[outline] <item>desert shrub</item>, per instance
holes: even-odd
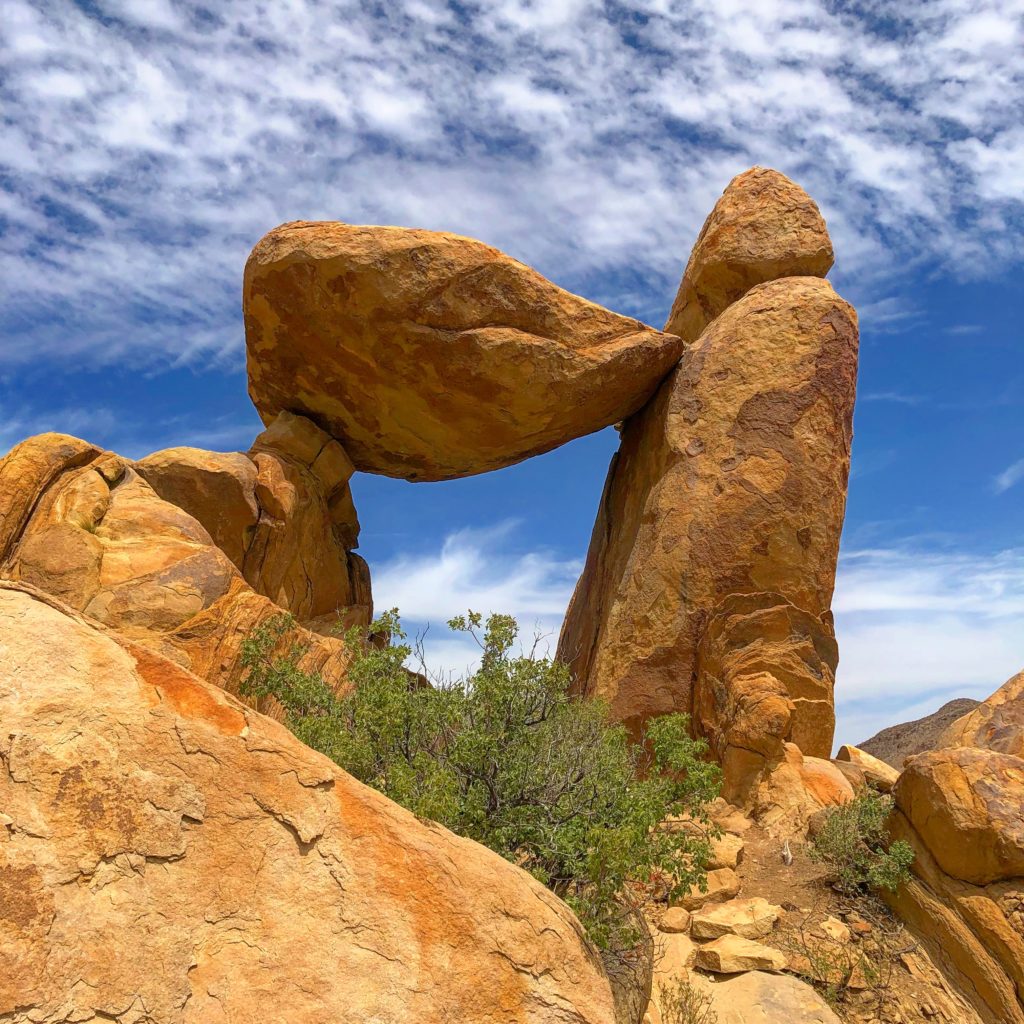
[[[718,1016],[713,1008],[711,996],[697,989],[687,978],[675,978],[671,984],[662,983],[659,987],[659,1002],[663,1024],[718,1024]]]
[[[243,662],[248,671],[242,692],[255,697],[275,696],[285,710],[287,724],[303,742],[332,758],[339,766],[418,815],[433,820],[488,847],[527,870],[572,906],[594,941],[604,949],[626,949],[636,941],[628,884],[658,875],[672,878],[674,895],[704,881],[709,848],[706,838],[663,825],[669,815],[688,815],[712,830],[704,808],[719,790],[719,769],[703,759],[706,744],[690,737],[687,716],[676,714],[650,721],[641,745],[631,743],[623,726],[611,721],[604,702],[571,696],[568,667],[532,652],[515,654],[518,630],[511,616],[470,614],[450,621],[451,629],[471,634],[481,646],[480,668],[464,678],[432,686],[404,667],[412,652],[394,611],[370,627],[374,636],[390,640],[370,644],[358,630],[346,636],[352,653],[348,691],[338,695],[319,677],[297,667],[303,648],[288,641],[294,624],[283,615],[259,627],[243,644]]]
[[[909,869],[914,857],[913,849],[903,839],[889,843],[885,825],[893,806],[892,798],[870,789],[849,803],[829,809],[821,826],[812,839],[811,856],[832,868],[834,885],[840,891],[851,895],[863,892],[894,891],[910,877]]]

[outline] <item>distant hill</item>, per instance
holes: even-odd
[[[950,701],[933,714],[920,719],[886,728],[867,741],[857,744],[860,748],[901,771],[906,757],[932,749],[941,733],[953,722],[979,705],[979,701],[968,698],[960,698]]]

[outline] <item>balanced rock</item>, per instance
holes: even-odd
[[[561,290],[532,269],[481,242],[451,234],[394,227],[368,227],[326,222],[296,222],[274,229],[255,246],[244,271],[244,298],[250,394],[266,424],[284,410],[306,415],[340,441],[358,469],[415,480],[449,479],[501,468],[621,420],[641,408],[680,356],[682,341]]]
[[[752,940],[732,934],[727,934],[697,949],[695,963],[696,967],[718,974],[733,974],[750,971],[780,971],[784,969],[788,959],[779,951]]]
[[[761,938],[770,933],[782,912],[781,908],[773,905],[761,897],[748,899],[734,899],[721,903],[707,906],[693,913],[690,924],[690,935],[697,940],[715,939],[725,935],[735,935],[749,939]]]
[[[665,329],[689,342],[695,341],[709,323],[756,284],[785,277],[826,276],[833,263],[833,247],[818,207],[806,192],[779,172],[768,168],[755,167],[733,178],[707,219],[690,256]]]
[[[867,783],[882,792],[887,793],[891,791],[899,776],[899,772],[891,766],[857,747],[850,745],[842,745],[837,754],[836,761],[849,763],[859,768],[863,773]]]
[[[282,728],[167,660],[90,623],[54,600],[7,583],[0,586],[0,720],[4,722],[0,783],[0,1018],[13,1021],[147,1020],[156,1024],[194,1024],[216,1020],[363,1023],[371,1020],[613,1024],[610,984],[569,909],[533,878],[484,847],[420,820],[354,780]]]
[[[571,665],[583,691],[607,699],[614,714],[637,732],[647,719],[670,712],[692,710],[700,644],[705,626],[734,594],[747,595],[752,609],[791,605],[811,626],[793,640],[796,647],[815,649],[815,663],[828,664],[834,645],[830,607],[848,476],[857,351],[855,312],[823,280],[801,276],[757,285],[717,317],[686,355],[650,404],[623,427],[621,446],[611,466],[584,571],[570,605],[559,643],[559,655]],[[831,746],[832,714],[827,682],[813,690],[815,724],[810,732],[823,752]],[[793,730],[781,706],[765,727],[781,741]],[[806,696],[787,687],[794,660],[787,660],[777,677],[790,702]]]
[[[936,741],[936,747],[973,747],[987,749],[1024,758],[1024,671],[1011,678],[991,696],[945,728]]]

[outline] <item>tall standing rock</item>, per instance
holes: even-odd
[[[395,227],[369,227],[327,222],[298,222],[280,226],[257,243],[245,268],[244,297],[250,397],[267,424],[284,410],[307,416],[341,442],[358,469],[414,480],[448,479],[501,468],[618,421],[640,409],[680,356],[680,340],[564,291],[527,266],[478,241],[451,234]]]
[[[762,761],[782,757],[785,742],[795,735],[808,755],[829,756],[833,724],[831,689],[836,658],[830,608],[848,478],[858,341],[855,311],[820,277],[794,275],[765,281],[779,274],[824,274],[831,262],[831,247],[818,211],[807,195],[776,172],[757,169],[735,179],[710,217],[688,266],[670,325],[692,344],[650,404],[624,424],[620,448],[611,465],[586,564],[563,627],[558,653],[573,666],[581,689],[609,700],[614,714],[635,729],[652,716],[696,708],[728,733],[737,708],[745,719],[733,733],[739,746],[750,731],[771,734]],[[762,648],[741,668],[719,641],[728,634],[747,637],[729,600],[746,594],[744,614],[763,617],[771,608],[777,653],[766,659]],[[707,671],[725,670],[727,679],[701,678],[701,647],[711,622],[731,619],[704,644]],[[756,722],[759,685],[778,705],[760,725]],[[770,675],[757,684],[750,675]]]

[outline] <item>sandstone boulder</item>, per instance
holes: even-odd
[[[735,935],[749,939],[762,938],[770,933],[782,912],[781,908],[773,905],[760,896],[749,899],[734,899],[721,903],[709,905],[693,913],[690,924],[690,935],[697,940],[715,939],[725,935]]]
[[[741,885],[739,877],[733,869],[727,867],[707,870],[705,889],[694,886],[679,899],[678,905],[686,910],[693,911],[708,904],[721,903],[731,899],[738,895]]]
[[[1024,759],[1012,755],[969,748],[951,748],[918,755],[909,760],[894,789],[897,804],[945,873],[978,886],[1024,875]]]
[[[319,1022],[403,1021],[612,1024],[610,987],[570,910],[528,875],[482,847],[418,819],[350,778],[281,727],[158,655],[90,624],[53,600],[4,583],[0,590],[0,718],[4,723],[0,756],[0,1018],[14,1022],[129,1020],[176,1024],[217,1020]]]
[[[752,940],[731,934],[727,934],[697,949],[695,960],[695,965],[700,968],[718,974],[733,974],[750,971],[781,971],[786,967],[787,958],[779,951]]]
[[[850,763],[860,769],[863,773],[867,783],[882,792],[887,793],[891,791],[899,776],[899,772],[891,766],[857,747],[850,745],[842,745],[837,754],[837,761]]]
[[[204,677],[236,693],[241,674],[241,643],[259,625],[284,610],[245,584],[239,571],[198,519],[158,494],[127,460],[63,435],[44,435],[24,441],[0,461],[0,501],[12,502],[20,495],[35,495],[31,504],[6,516],[0,575],[30,584]],[[320,670],[330,684],[342,685],[349,654],[340,640],[298,628],[293,638],[308,649],[301,663],[308,670]],[[204,500],[202,488],[188,489],[190,503],[216,527],[216,503]],[[156,460],[161,467],[196,467],[196,457]],[[161,486],[183,475],[156,473]],[[222,479],[217,486],[232,492]]]
[[[732,595],[744,595],[751,609],[792,606],[801,619],[792,644],[801,650],[815,649],[813,665],[827,664],[834,651],[830,607],[848,475],[857,352],[857,326],[853,310],[820,278],[794,277],[755,286],[714,320],[644,410],[624,425],[620,449],[612,462],[584,571],[572,600],[559,643],[559,655],[571,665],[583,691],[609,700],[613,713],[636,731],[648,718],[673,711],[692,711],[699,650],[704,627]],[[816,706],[806,731],[825,753],[831,745],[832,717],[828,678],[807,690]],[[779,665],[777,695],[789,694],[788,680],[794,671],[802,686],[813,672],[798,654]],[[788,732],[783,708],[768,715],[771,736],[782,740]]]
[[[840,1019],[812,987],[790,976],[766,973],[762,971],[751,971],[720,980],[707,988],[712,997],[712,1007],[717,1017],[717,1024],[841,1024]]]
[[[759,820],[769,833],[782,837],[806,834],[810,825],[830,808],[842,805],[854,799],[856,793],[852,784],[836,764],[821,758],[805,757],[794,744],[786,743],[783,760],[771,769],[758,787],[754,802],[754,808]]]
[[[681,907],[671,907],[665,911],[659,924],[659,930],[666,933],[686,933],[690,925],[690,913]]]
[[[1024,671],[1010,679],[991,696],[972,710],[946,727],[936,742],[936,747],[973,747],[987,749],[1024,758]]]
[[[785,277],[825,276],[833,264],[833,251],[828,232],[816,204],[806,192],[779,172],[768,168],[755,167],[733,178],[707,219],[690,256],[665,329],[689,342],[695,341],[709,323],[756,284]]]
[[[340,441],[358,469],[415,480],[450,479],[506,466],[618,421],[640,409],[679,358],[681,341],[564,291],[528,267],[481,242],[451,234],[394,227],[367,227],[325,222],[295,222],[270,231],[255,247],[244,270],[244,299],[250,394],[265,423],[287,410],[309,417]]]

